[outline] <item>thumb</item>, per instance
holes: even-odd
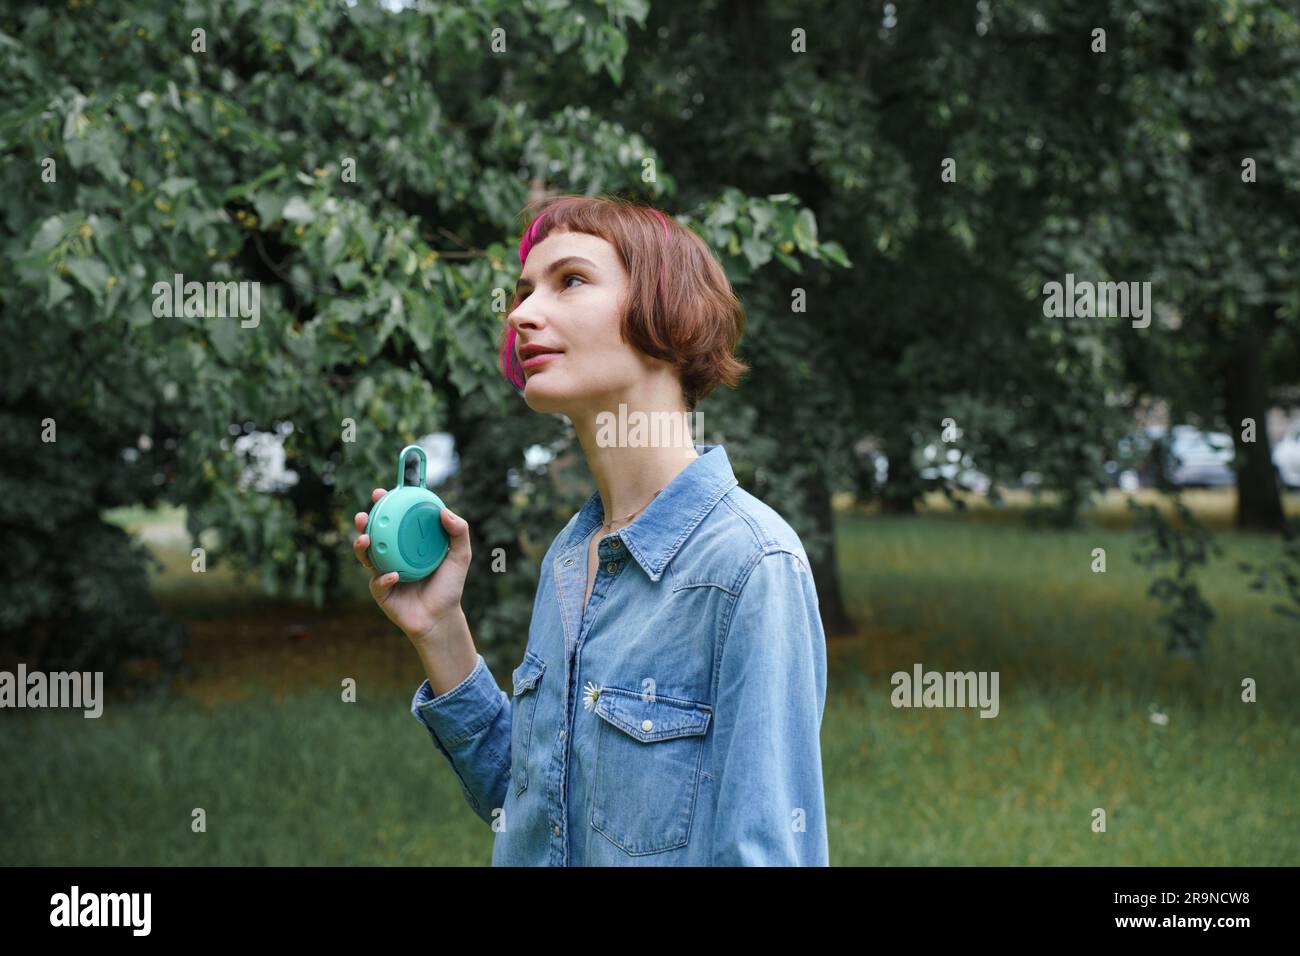
[[[448,508],[444,507],[441,514],[441,519],[450,539],[450,553],[454,555],[461,555],[468,557],[470,548],[467,522]]]
[[[457,536],[464,533],[468,527],[467,522],[449,508],[444,506],[441,513],[444,528],[453,536]]]
[[[469,522],[448,507],[442,507],[442,527],[447,529],[447,536],[450,540],[451,545],[447,552],[447,557],[453,559],[468,568],[471,555],[469,548]]]

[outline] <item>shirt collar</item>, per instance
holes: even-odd
[[[667,565],[694,529],[730,489],[738,484],[723,445],[692,443],[698,455],[630,524],[610,532],[607,537],[618,537],[652,581],[658,581]],[[598,490],[586,500],[565,545],[565,550],[578,546],[593,530],[602,531],[603,503]]]

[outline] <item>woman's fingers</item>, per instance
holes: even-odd
[[[373,572],[376,570],[370,560],[367,553],[370,543],[370,539],[368,535],[362,534],[354,541],[353,545],[354,553],[361,564]]]
[[[373,572],[377,572],[367,555],[370,542],[369,536],[364,533],[368,524],[369,516],[367,512],[357,512],[354,516],[354,523],[358,531],[363,532],[353,543],[354,553],[361,564]],[[378,502],[387,492],[382,488],[375,488],[372,492],[372,502]]]
[[[398,583],[399,575],[396,571],[385,574],[373,576],[369,586],[373,597],[378,604],[383,604],[392,592],[393,586]]]

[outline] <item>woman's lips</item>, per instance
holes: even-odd
[[[556,358],[563,353],[559,352],[548,352],[538,354],[531,357],[522,363],[522,367],[526,370],[531,370],[540,367],[549,361]]]

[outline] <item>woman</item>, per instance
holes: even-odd
[[[571,419],[597,489],[554,539],[543,559],[527,645],[507,698],[475,648],[459,602],[471,555],[468,523],[443,509],[452,549],[436,573],[422,582],[398,584],[396,573],[379,576],[366,560],[367,535],[355,541],[356,557],[372,571],[371,594],[413,643],[428,674],[411,707],[455,772],[469,805],[496,832],[493,865],[828,865],[828,851],[819,740],[826,684],[825,640],[806,554],[797,535],[775,511],[739,487],[723,446],[694,444],[684,430],[636,428],[634,422],[682,422],[719,382],[732,387],[746,367],[732,355],[746,320],[721,268],[699,236],[655,210],[616,199],[564,196],[542,199],[519,247],[522,272],[501,338],[501,368],[531,409]]]

